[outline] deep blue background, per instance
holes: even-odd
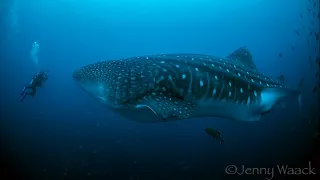
[[[279,164],[300,165],[307,166],[318,122],[314,120],[316,115],[310,108],[317,109],[317,94],[311,91],[317,81],[314,75],[319,69],[315,62],[319,54],[319,43],[309,31],[319,32],[319,1],[313,7],[314,0],[290,0],[248,0],[244,1],[230,0],[219,1],[215,0],[95,0],[88,1],[61,0],[5,0],[0,2],[1,32],[0,39],[1,67],[1,130],[2,152],[11,166],[26,179],[39,180],[50,179],[141,179],[223,179],[231,177],[256,178],[255,176],[231,176],[226,174],[224,168],[229,164],[244,165],[248,167],[275,167]],[[267,115],[259,122],[251,123],[237,122],[221,119],[202,119],[153,124],[141,124],[126,120],[99,105],[85,93],[78,88],[72,80],[72,73],[74,69],[93,62],[139,55],[159,53],[200,53],[218,56],[226,56],[240,46],[246,46],[251,52],[258,69],[265,74],[275,77],[282,73],[286,76],[286,84],[296,86],[301,77],[305,77],[303,92],[303,105],[300,111],[297,102],[290,102],[285,109],[278,109]],[[27,97],[22,104],[19,100],[19,92],[40,68],[50,70],[50,77],[44,87],[38,90],[35,98]],[[219,129],[224,135],[226,141],[223,147],[204,132],[204,127],[213,127]],[[37,68],[28,55],[35,40],[40,46],[38,55],[40,64]],[[299,31],[300,37],[294,32]],[[262,174],[256,177],[262,179]]]

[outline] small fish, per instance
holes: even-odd
[[[308,9],[309,13],[311,10],[309,7]]]
[[[317,79],[319,75],[319,72],[317,72],[315,76]]]
[[[281,52],[277,55],[280,57],[284,56],[283,55]]]
[[[291,47],[292,51],[296,50],[295,49],[294,46]]]
[[[314,1],[313,6],[316,7],[316,1]]]
[[[211,128],[205,128],[205,132],[209,135],[213,137],[215,140],[219,140],[221,145],[223,144],[224,140],[222,137],[222,136],[221,132],[215,129]]]
[[[299,36],[300,36],[300,34],[298,30],[294,30],[295,33]]]

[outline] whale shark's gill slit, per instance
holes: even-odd
[[[220,90],[218,94],[217,99],[217,100],[221,100],[221,98],[224,98],[223,95],[224,94],[225,82],[223,78],[222,81],[220,85],[219,84],[220,88],[219,86]]]
[[[170,70],[171,70],[172,74],[174,74],[174,76],[172,77],[178,78],[179,77],[179,73],[175,70],[179,70],[180,66],[177,64],[174,66],[171,61],[171,66],[166,67]],[[179,60],[178,62],[180,62]]]
[[[178,92],[174,79],[173,78],[175,77],[172,77],[171,73],[168,77],[168,79],[172,87],[172,91],[174,92]]]
[[[192,86],[193,82],[192,84],[193,80],[193,75],[192,71],[190,67],[188,67],[188,70],[190,74],[190,77],[188,87],[188,96],[191,97],[192,97]]]
[[[116,83],[114,90],[114,94],[113,101],[116,106],[120,105],[119,104],[119,102],[117,100],[117,92],[118,86]]]
[[[233,90],[233,96],[231,100],[232,102],[236,102],[237,100],[237,92],[238,94],[237,90],[236,85],[235,83],[231,90],[232,92]]]
[[[210,99],[208,98],[207,97],[210,91],[210,85],[211,87],[209,74],[210,73],[206,72],[206,76],[207,84],[206,90],[203,96],[203,99],[208,100],[206,99]]]
[[[236,85],[236,81],[233,76],[229,77],[228,75],[227,78],[226,85],[228,88],[227,87],[228,92],[228,96],[229,95],[227,99],[228,99],[228,101],[234,102],[236,98],[236,94],[235,89]]]

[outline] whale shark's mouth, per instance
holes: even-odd
[[[74,81],[78,81],[82,79],[82,75],[80,75],[84,73],[81,72],[81,69],[77,69],[72,73],[72,77]]]

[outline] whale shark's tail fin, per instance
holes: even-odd
[[[300,109],[302,106],[301,95],[304,81],[304,77],[302,77],[299,82],[296,88],[296,91],[294,92],[298,93],[297,95],[297,99],[299,104]],[[283,74],[280,75],[276,78],[283,83],[285,83],[285,78]]]

